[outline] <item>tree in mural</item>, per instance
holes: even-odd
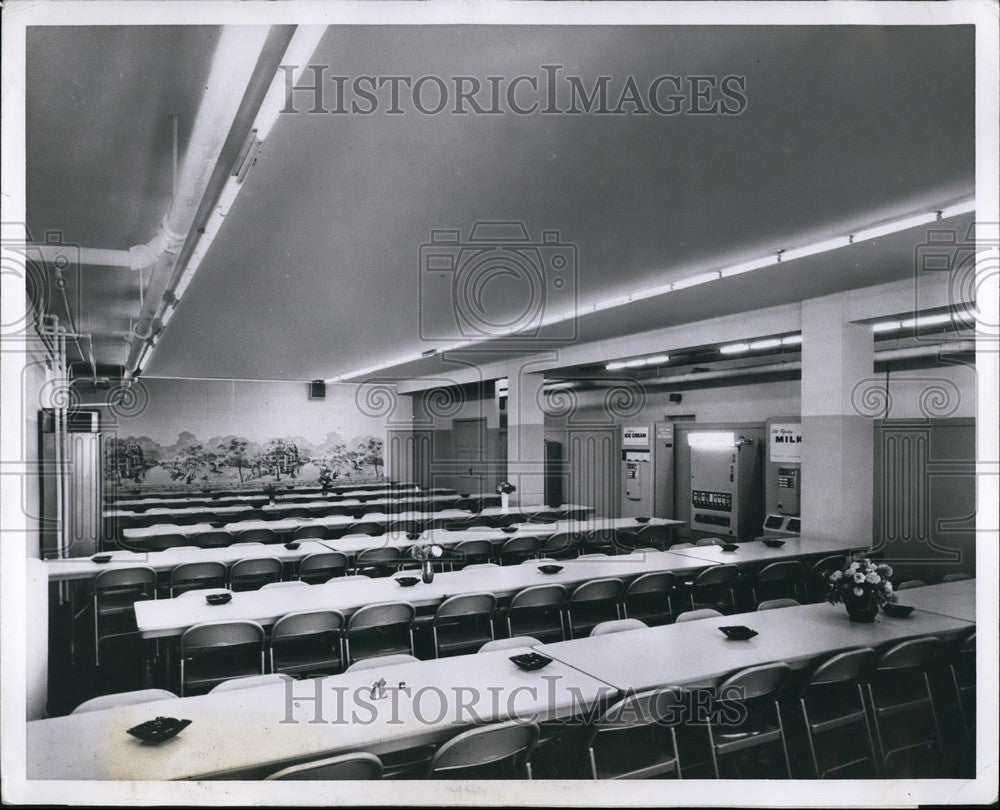
[[[356,452],[357,466],[359,468],[363,465],[370,465],[374,468],[374,472],[377,477],[380,473],[380,467],[384,464],[383,453],[383,440],[373,436],[369,436],[362,439]]]
[[[331,469],[331,478],[338,478],[344,469],[350,470],[356,466],[352,460],[352,454],[344,443],[339,443],[328,450],[323,456],[322,463]]]
[[[207,482],[209,472],[219,473],[218,455],[214,452],[206,451],[203,445],[199,443],[194,443],[183,448],[180,455],[171,466],[170,475],[173,480],[183,480],[186,484],[191,484],[197,479]]]
[[[280,438],[270,439],[263,452],[254,457],[253,466],[256,473],[259,477],[269,474],[274,476],[276,480],[281,480],[282,473],[293,479],[297,477],[299,469],[309,461],[308,456],[301,452],[294,441]]]
[[[222,455],[222,464],[231,467],[235,467],[238,473],[240,483],[244,483],[244,468],[248,466],[246,453],[248,444],[246,440],[236,438],[232,438],[227,442],[221,443],[217,446]]]
[[[158,464],[158,454],[154,448],[149,448],[144,451],[138,442],[133,438],[123,439],[110,437],[105,441],[104,466],[105,479],[117,485],[125,481],[131,481],[135,483],[141,483],[145,478],[147,471]]]

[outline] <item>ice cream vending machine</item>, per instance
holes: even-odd
[[[669,422],[623,424],[621,437],[621,513],[623,517],[648,516],[666,518],[673,518],[673,449],[674,437],[673,424]]]
[[[763,510],[760,469],[761,465],[761,449],[759,444],[730,432],[690,432],[689,437],[691,460],[691,529],[723,538],[739,540],[752,539],[758,533]]]

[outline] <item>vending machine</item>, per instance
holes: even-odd
[[[739,436],[732,432],[706,432],[689,432],[691,460],[691,530],[721,537],[742,540],[755,538],[761,524],[763,505],[760,470],[761,456],[759,443]]]
[[[666,518],[673,518],[673,425],[669,422],[651,422],[647,423],[633,423],[622,426],[621,451],[621,515],[625,517],[648,516]]]

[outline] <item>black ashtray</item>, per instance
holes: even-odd
[[[639,516],[641,517],[636,517],[634,518],[638,523],[643,524],[648,523],[651,519],[650,517],[646,516]]]
[[[417,532],[407,532],[406,535],[407,539],[414,541],[420,538],[421,534]]]
[[[889,603],[887,603],[882,606],[882,611],[891,617],[898,618],[903,618],[908,616],[914,611],[914,606],[908,605]]]
[[[510,660],[521,669],[527,671],[535,671],[543,668],[552,662],[552,659],[536,652],[532,652],[510,657]]]
[[[512,534],[518,532],[518,527],[514,525],[501,527],[501,531],[508,534]]]
[[[297,550],[300,546],[300,541],[289,541],[284,544],[284,548],[291,550]]]
[[[232,600],[232,593],[213,593],[206,595],[206,602],[211,605],[221,605],[226,604]]]
[[[187,719],[179,719],[161,716],[128,729],[127,733],[145,742],[159,743],[172,738],[193,722]]]
[[[757,631],[751,629],[745,626],[720,626],[718,629],[722,631],[730,640],[748,640],[758,635]]]
[[[538,567],[539,571],[545,574],[555,574],[562,570],[564,566],[550,564],[546,564]]]
[[[401,586],[405,587],[409,587],[413,586],[421,580],[417,577],[405,576],[396,578],[395,581]]]
[[[767,538],[762,541],[764,545],[773,548],[780,548],[787,542],[783,539],[777,538]]]
[[[467,492],[463,492],[465,493],[459,493],[459,497],[463,498],[467,498],[470,497],[471,493]]]
[[[725,543],[721,545],[722,551],[732,552],[738,550],[740,544],[734,543]]]
[[[216,529],[220,529],[227,525],[225,521],[217,521],[213,522],[208,523],[212,528]]]
[[[95,563],[102,564],[110,562],[113,558],[111,554],[99,554],[91,557],[91,560]]]

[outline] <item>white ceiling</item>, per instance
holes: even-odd
[[[435,228],[469,229],[478,219],[522,220],[534,238],[551,229],[578,249],[577,297],[585,303],[689,273],[812,241],[974,192],[973,33],[969,27],[516,28],[428,27],[330,28],[313,58],[333,75],[488,76],[541,75],[541,65],[556,64],[589,83],[607,74],[618,88],[630,74],[643,86],[659,75],[746,75],[747,109],[739,116],[466,115],[302,114],[279,117],[230,214],[165,332],[146,373],[170,376],[309,379],[329,377],[439,345],[421,339],[421,329],[439,330],[453,306],[447,291],[421,297],[420,247]],[[129,28],[110,35],[63,29],[29,48],[29,224],[34,232],[57,226],[88,247],[120,247],[150,238],[169,197],[161,124],[176,112],[189,122],[207,70],[204,29],[172,29],[164,36]],[[908,233],[714,284],[581,320],[577,341],[639,331],[906,277],[920,233]],[[94,330],[113,331],[137,300],[126,273],[104,272],[99,297],[87,296],[83,317]],[[115,363],[113,335],[101,344],[101,359]],[[520,300],[497,285],[504,306],[516,307]],[[82,76],[80,82],[53,82],[54,74]]]

